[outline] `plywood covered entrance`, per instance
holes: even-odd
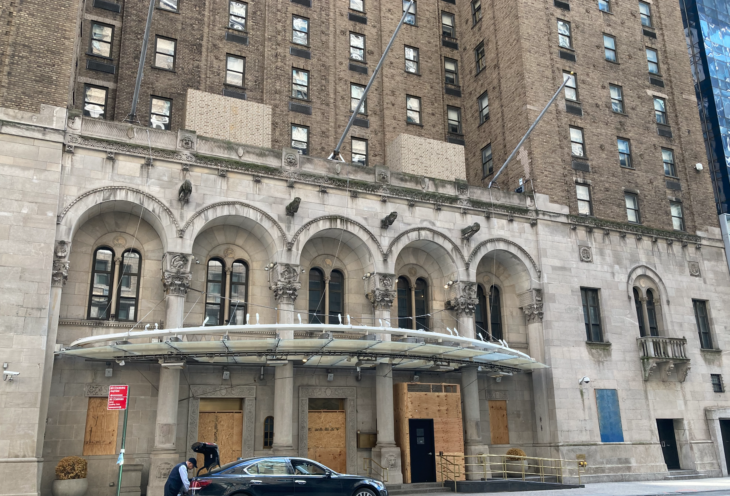
[[[433,419],[434,445],[436,455],[441,452],[446,455],[464,455],[463,428],[460,389],[459,385],[450,384],[394,383],[394,407],[396,443],[401,449],[404,482],[410,483],[413,469],[418,471],[418,467],[411,467],[409,419]],[[441,481],[438,464],[438,457],[436,457],[436,480]],[[465,473],[462,466],[461,473]]]
[[[319,462],[339,473],[345,473],[347,469],[346,430],[346,413],[344,409],[344,399],[330,399],[310,398],[308,416],[308,458]]]
[[[243,417],[242,400],[238,398],[224,398],[220,399],[200,399],[198,438],[198,442],[213,442],[219,446],[220,459],[221,465],[234,461],[242,456],[243,434]],[[197,454],[198,467],[203,467],[203,455]]]

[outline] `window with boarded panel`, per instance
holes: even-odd
[[[493,400],[488,402],[489,404],[490,427],[491,439],[491,444],[509,444],[509,434],[507,414],[507,401],[503,400]]]
[[[102,455],[113,455],[116,451],[116,445],[118,425],[118,411],[110,411],[107,409],[108,401],[107,397],[91,397],[88,402],[88,406],[84,439],[83,456]]]
[[[616,389],[595,389],[598,415],[599,427],[601,438],[601,442],[624,442],[618,395]]]

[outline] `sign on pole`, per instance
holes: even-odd
[[[125,385],[109,385],[108,410],[126,410],[128,401],[128,392],[129,386]]]

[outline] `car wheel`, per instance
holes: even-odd
[[[354,491],[353,496],[375,496],[375,493],[370,489],[366,488],[362,487],[364,488],[359,488]]]

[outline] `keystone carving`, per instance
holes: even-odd
[[[299,289],[302,287],[299,281],[299,271],[298,267],[290,264],[277,264],[272,270],[272,281],[269,288],[274,292],[274,296],[277,302],[288,303],[293,303],[297,298]]]
[[[478,304],[476,283],[470,282],[457,282],[452,287],[452,298],[446,301],[446,305],[447,309],[452,310],[459,315],[473,315],[477,304]]]

